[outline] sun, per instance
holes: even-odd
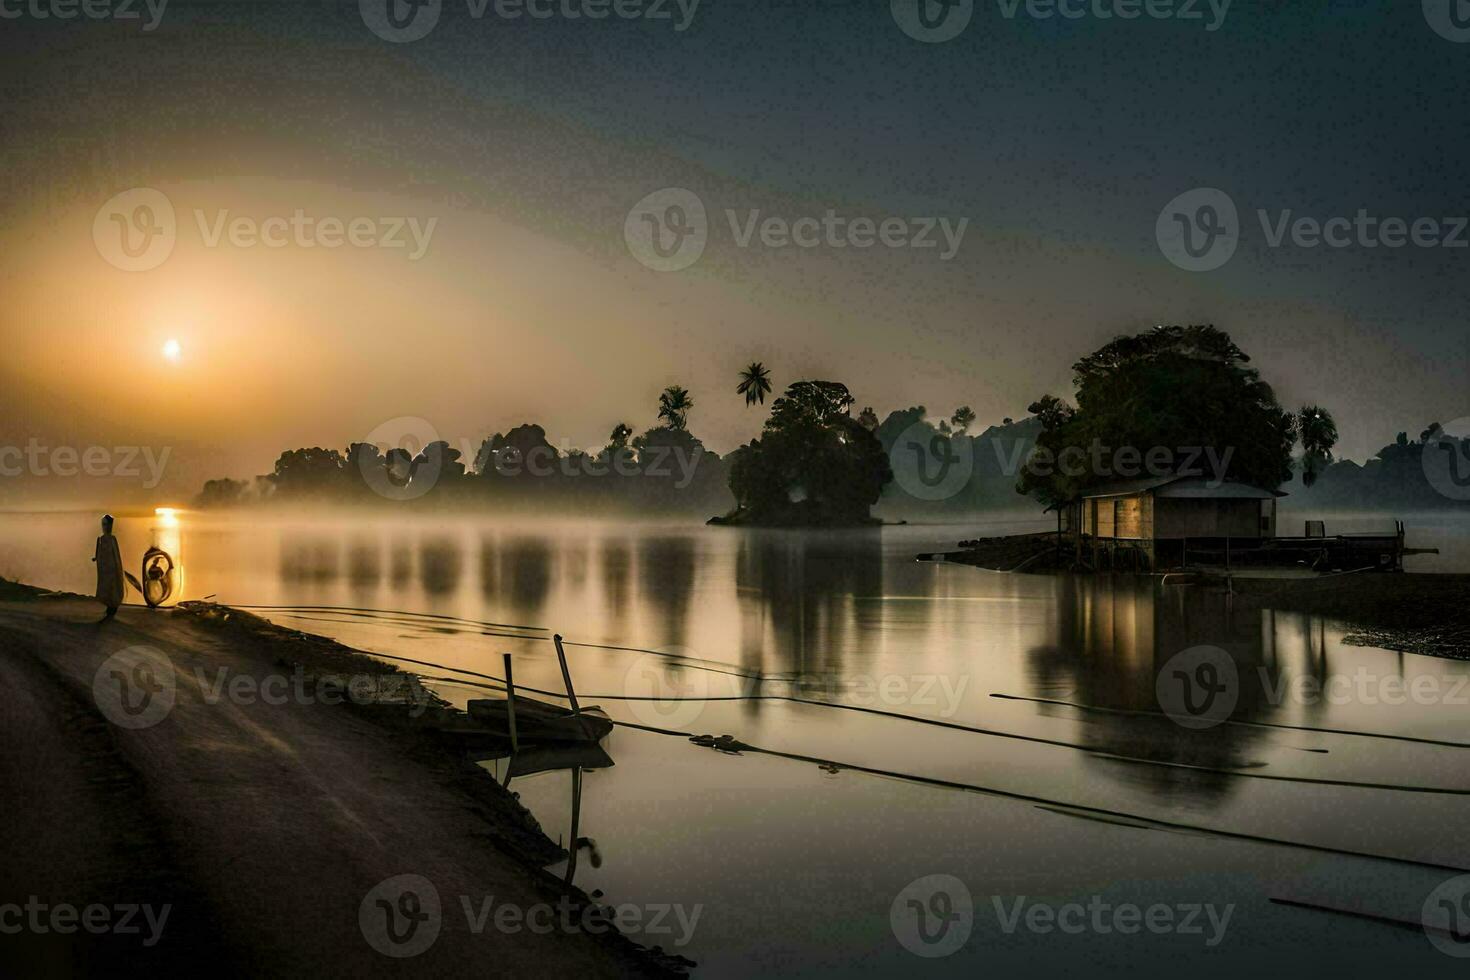
[[[177,363],[180,359],[182,351],[180,342],[176,339],[171,338],[166,341],[163,346],[161,352],[163,357],[168,361],[172,363]]]

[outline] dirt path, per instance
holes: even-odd
[[[125,608],[114,622],[98,626],[95,603],[71,599],[0,603],[0,678],[6,694],[0,721],[0,770],[9,825],[0,853],[0,905],[36,895],[77,905],[125,901],[173,906],[157,946],[142,949],[141,937],[0,933],[0,964],[39,958],[58,968],[138,967],[107,959],[120,948],[172,965],[207,963],[214,972],[283,972],[337,976],[424,971],[453,975],[555,973],[594,976],[649,975],[654,968],[625,941],[576,927],[534,931],[525,924],[497,929],[493,914],[477,923],[464,909],[547,906],[537,925],[556,912],[560,891],[554,880],[489,843],[495,817],[450,769],[425,764],[393,734],[352,709],[292,696],[274,705],[259,697],[214,697],[217,682],[246,685],[291,672],[184,613]],[[140,645],[160,652],[159,676],[172,675],[173,708],[149,727],[127,728],[104,720],[120,703],[105,682],[100,700],[93,683],[107,658]],[[437,891],[440,914],[421,883],[369,892],[399,875],[421,876]],[[437,923],[437,937],[419,954],[401,959],[379,953],[369,941],[398,953],[422,945]],[[421,920],[412,938],[399,945],[388,936],[390,914],[399,939],[408,934],[410,913]],[[139,718],[151,717],[165,697],[160,693]]]

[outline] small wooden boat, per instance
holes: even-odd
[[[601,709],[593,707],[576,712],[568,708],[531,699],[518,695],[514,699],[517,736],[524,741],[596,742],[612,731],[613,723]],[[467,703],[466,710],[473,721],[495,733],[510,736],[508,701],[503,699],[474,699]]]

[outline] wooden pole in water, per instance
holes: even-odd
[[[567,662],[562,644],[562,638],[560,634],[554,634],[553,639],[560,667],[574,716],[578,717],[578,721],[584,735],[591,740],[585,724],[580,718],[580,708],[571,679]]]
[[[574,713],[580,714],[579,704],[574,690],[562,644],[562,638],[560,634],[554,634],[553,639],[569,700]]]
[[[513,678],[511,653],[502,653],[506,683],[507,697],[508,722],[513,754],[519,750],[515,708],[515,690]]]

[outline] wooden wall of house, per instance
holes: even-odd
[[[1139,496],[1116,498],[1114,537],[1122,539],[1148,540],[1154,537],[1154,499],[1151,494]]]
[[[1157,538],[1256,538],[1261,536],[1261,501],[1254,499],[1226,499],[1163,498],[1155,501],[1155,529]]]

